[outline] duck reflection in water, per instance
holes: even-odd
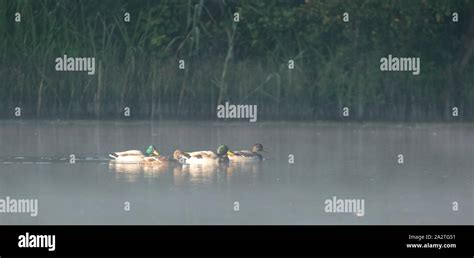
[[[217,185],[230,183],[235,180],[240,181],[249,181],[254,182],[260,171],[261,164],[255,163],[233,163],[229,164],[195,165],[184,165],[181,167],[175,167],[173,170],[173,180],[175,186],[198,185]]]
[[[134,164],[129,164],[109,163],[109,167],[111,171],[115,172],[117,179],[129,182],[136,182],[140,178],[144,177],[145,178],[156,178],[161,176],[167,173],[170,168],[169,164],[156,164],[152,165]]]

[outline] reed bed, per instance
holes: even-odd
[[[12,119],[14,107],[21,106],[24,117],[53,118],[92,118],[111,119],[123,117],[123,109],[130,106],[132,119],[215,119],[216,105],[228,101],[235,104],[258,104],[259,119],[312,120],[391,120],[416,121],[452,120],[451,108],[457,106],[461,115],[457,120],[473,120],[474,78],[471,44],[474,40],[474,6],[472,1],[276,1],[100,1],[0,0],[0,45],[0,117]],[[382,73],[379,69],[379,58],[397,53],[401,56],[416,56],[422,59],[421,73],[418,77],[408,73]],[[96,74],[91,76],[83,72],[56,72],[54,59],[63,55],[96,58]],[[450,22],[452,10],[458,11],[461,18],[457,24]],[[350,11],[351,23],[343,24],[341,16],[344,11]],[[342,107],[350,107],[350,118],[342,118]],[[14,23],[14,12],[21,12],[21,23]],[[124,22],[124,12],[131,12],[131,23]],[[235,12],[242,14],[238,24],[232,20]],[[295,60],[295,69],[288,69],[288,60]],[[185,70],[179,69],[179,60],[185,60]]]

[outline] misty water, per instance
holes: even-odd
[[[157,121],[153,122],[77,121],[2,121],[0,125],[0,198],[37,198],[39,203],[38,215],[0,213],[0,224],[273,224],[474,224],[473,207],[474,124],[390,124],[270,122],[197,122]],[[235,165],[218,167],[184,166],[151,167],[129,166],[109,166],[107,153],[129,149],[142,149],[153,143],[162,155],[170,155],[176,148],[187,151],[214,150],[219,144],[226,144],[233,150],[248,149],[256,142],[262,143],[267,152],[264,161],[259,164]],[[363,199],[365,203],[364,216],[357,216],[353,213],[325,213],[325,200],[334,197],[348,199]],[[76,155],[76,164],[69,164],[70,154]],[[398,154],[403,154],[403,164],[398,164]],[[130,202],[130,211],[124,210],[125,202]],[[294,155],[294,164],[289,163],[289,154]],[[458,210],[453,210],[453,202],[457,202]],[[238,201],[238,211],[234,210]]]

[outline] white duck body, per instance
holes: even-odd
[[[219,158],[214,152],[210,151],[196,151],[194,152],[190,152],[186,153],[191,157],[187,157],[183,156],[181,160],[181,163],[186,164],[191,164],[189,165],[196,164],[216,164],[219,162]]]
[[[180,150],[176,150],[173,154],[173,158],[178,161],[182,164],[198,165],[211,164],[226,164],[230,161],[227,156],[228,148],[226,145],[220,145],[216,152],[210,151],[205,151],[185,152]]]
[[[142,162],[144,160],[145,156],[141,151],[137,150],[127,150],[129,151],[115,152],[109,155],[110,158],[117,163],[124,164],[133,164]]]

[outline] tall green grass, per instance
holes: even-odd
[[[156,119],[167,118],[214,118],[217,104],[227,101],[236,104],[258,104],[259,119],[341,119],[341,109],[346,106],[351,109],[351,119],[372,120],[431,120],[450,119],[450,108],[458,105],[463,119],[473,119],[474,83],[472,59],[466,59],[465,43],[474,38],[469,31],[474,22],[467,18],[471,14],[472,2],[464,1],[453,3],[412,1],[416,4],[369,1],[311,1],[305,2],[273,1],[209,1],[199,0],[177,1],[71,1],[0,0],[0,32],[3,38],[0,42],[0,113],[3,118],[13,117],[13,107],[20,106],[27,117],[72,118],[121,118],[124,107],[131,107],[132,118]],[[380,57],[397,54],[401,56],[418,56],[422,58],[421,75],[416,76],[406,73],[382,73],[378,70]],[[91,76],[81,72],[55,72],[54,58],[64,56],[96,57],[96,74]],[[450,9],[457,9],[464,18],[456,27],[448,22],[436,22],[440,12],[443,19],[449,19]],[[338,17],[345,10],[349,10],[354,21],[344,25]],[[125,11],[131,12],[132,23],[125,23],[122,16]],[[22,23],[13,23],[13,14],[18,11],[22,16]],[[241,22],[232,22],[232,14],[236,11],[241,12]],[[177,69],[180,58],[186,61],[186,70]],[[295,60],[295,70],[288,70],[289,59]],[[432,28],[416,19],[433,19],[428,21]],[[461,62],[464,69],[458,69]]]

